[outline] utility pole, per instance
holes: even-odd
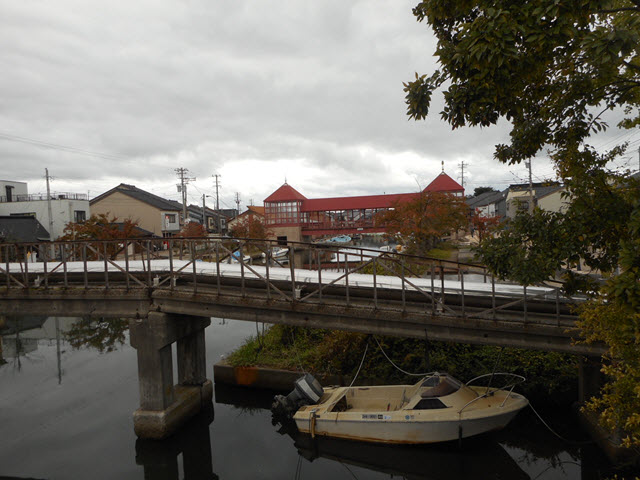
[[[207,230],[206,219],[206,210],[205,199],[206,195],[204,193],[202,196],[202,225],[205,230]]]
[[[533,204],[534,199],[533,197],[532,176],[532,163],[530,158],[529,160],[525,161],[525,163],[529,171],[529,209],[528,207],[529,214],[532,214],[534,205]]]
[[[48,168],[45,168],[46,187],[47,193],[48,222],[50,241],[54,241],[53,230],[53,226],[52,207],[50,189],[50,182],[51,178],[48,172]]]
[[[459,165],[459,166],[461,169],[461,185],[463,188],[463,190],[465,185],[464,178],[464,172],[465,164],[463,160]],[[469,164],[465,165],[468,166],[468,165]]]
[[[195,177],[191,178],[187,177],[188,169],[180,167],[173,170],[177,173],[180,180],[180,185],[178,185],[178,191],[182,193],[183,216],[183,225],[186,225],[187,221],[187,185],[190,181],[194,181],[197,179]]]
[[[236,192],[236,196],[235,201],[237,207],[236,210],[236,215],[237,217],[240,213],[240,196],[239,192]]]
[[[217,228],[217,232],[220,236],[221,232],[221,227],[219,205],[219,178],[222,176],[219,174],[215,174],[211,176],[215,178],[216,198],[216,208],[217,222],[216,220]]]

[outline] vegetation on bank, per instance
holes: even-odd
[[[417,373],[432,371],[445,371],[464,381],[494,370],[515,373],[527,378],[526,383],[518,387],[519,391],[533,399],[562,403],[569,403],[575,400],[577,389],[578,359],[572,355],[507,348],[438,342],[382,336],[375,336],[346,332],[276,325],[247,340],[243,345],[228,356],[227,361],[234,366],[258,366],[282,369],[310,371],[318,375],[343,375],[351,377],[356,374],[366,348],[367,352],[357,384],[367,380],[379,383],[414,383],[416,378],[402,373],[386,359],[378,346],[378,341],[384,351],[397,366],[408,372]]]

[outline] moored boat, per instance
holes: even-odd
[[[451,441],[469,437],[505,427],[528,402],[524,396],[513,392],[513,386],[525,378],[510,374],[494,374],[502,376],[507,375],[515,381],[502,388],[469,385],[475,381],[486,376],[481,376],[465,384],[445,373],[434,373],[411,385],[362,386],[356,387],[332,387],[324,389],[319,399],[312,404],[300,406],[292,417],[299,431],[310,434],[372,442],[416,444]]]

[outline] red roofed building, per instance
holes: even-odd
[[[305,238],[327,235],[386,232],[385,225],[377,224],[377,213],[392,208],[396,203],[411,200],[416,197],[417,193],[411,193],[308,199],[294,188],[285,183],[264,200],[266,227],[273,232],[274,236],[282,240],[301,241]],[[443,172],[424,189],[430,192],[443,192],[458,196],[464,196],[464,188]]]

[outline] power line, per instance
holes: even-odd
[[[76,154],[96,157],[105,159],[118,160],[129,160],[131,159],[118,155],[110,154],[86,150],[70,146],[58,144],[10,134],[5,132],[0,132],[0,139],[27,144],[44,148],[52,149]]]

